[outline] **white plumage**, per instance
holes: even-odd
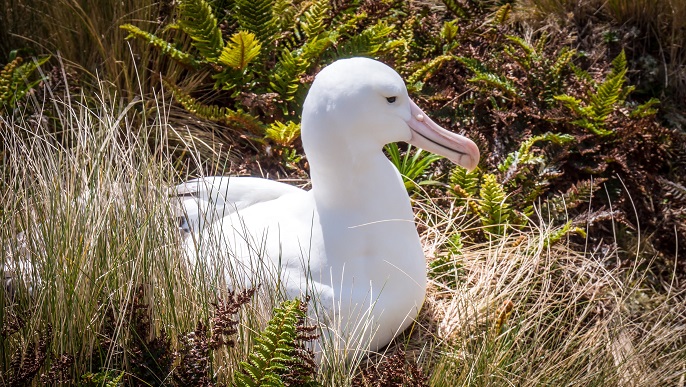
[[[316,77],[303,106],[301,139],[311,168],[312,189],[307,191],[264,179],[215,177],[190,181],[177,188],[184,197],[184,206],[189,216],[187,226],[195,233],[186,240],[185,249],[192,262],[212,273],[221,273],[231,284],[250,285],[265,278],[254,279],[256,273],[269,273],[280,276],[281,283],[291,297],[309,293],[317,304],[319,323],[332,325],[331,333],[351,345],[373,350],[381,348],[412,322],[424,300],[426,288],[426,265],[409,198],[399,173],[382,152],[383,145],[391,142],[405,141],[443,156],[469,169],[475,168],[480,153],[472,141],[441,128],[428,118],[409,98],[403,81],[395,71],[380,62],[364,58],[338,60],[322,70]],[[363,330],[363,318],[371,323]]]

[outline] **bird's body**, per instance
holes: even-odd
[[[381,151],[386,142],[407,141],[444,155],[471,169],[478,160],[478,151],[473,142],[438,127],[410,100],[401,77],[387,66],[369,59],[355,58],[336,62],[319,72],[303,106],[302,134],[303,144],[311,168],[312,190],[305,191],[280,183],[259,181],[253,178],[222,178],[218,180],[197,180],[186,186],[186,192],[200,192],[201,200],[185,199],[191,214],[189,224],[195,233],[186,241],[186,251],[193,262],[228,279],[232,284],[251,285],[265,278],[256,272],[279,278],[289,296],[310,295],[317,305],[319,321],[329,326],[339,338],[356,347],[375,350],[385,345],[412,322],[424,300],[427,280],[424,254],[415,225],[411,204],[400,174]],[[212,211],[207,223],[199,221],[192,214],[205,214]]]

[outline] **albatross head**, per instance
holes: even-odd
[[[480,156],[478,148],[471,140],[442,128],[433,121],[409,98],[406,87],[401,77],[392,69],[383,63],[367,58],[351,58],[337,61],[323,69],[316,77],[303,106],[302,133],[303,144],[308,157],[312,158],[309,151],[318,146],[313,143],[329,144],[329,148],[342,147],[355,147],[359,152],[367,148],[377,152],[387,143],[404,141],[428,151],[441,155],[470,170],[476,168]]]

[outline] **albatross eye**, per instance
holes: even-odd
[[[394,96],[392,97],[386,97],[387,101],[390,103],[394,103],[396,101],[396,97]]]

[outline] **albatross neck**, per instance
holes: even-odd
[[[408,196],[397,170],[387,158],[380,147],[356,143],[354,147],[344,143],[338,143],[308,153],[314,198],[319,210],[344,211],[354,211],[374,217],[379,217],[411,219],[412,213]]]

